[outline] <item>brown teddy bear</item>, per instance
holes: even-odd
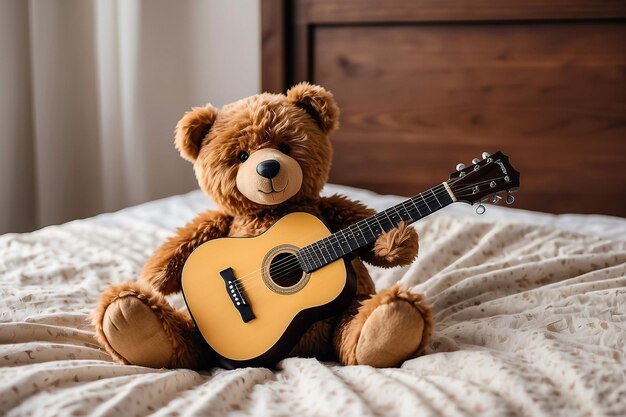
[[[155,367],[183,367],[199,369],[212,367],[211,354],[187,311],[176,311],[163,296],[181,291],[181,272],[186,259],[196,247],[209,240],[224,237],[258,236],[284,215],[293,212],[305,212],[318,216],[333,232],[375,214],[373,210],[339,195],[319,197],[328,177],[332,152],[329,135],[338,125],[339,111],[331,93],[319,86],[302,83],[290,89],[286,94],[259,94],[225,106],[219,110],[210,105],[192,109],[177,124],[175,143],[183,158],[192,161],[200,187],[219,205],[219,211],[206,211],[182,228],[159,248],[146,264],[138,280],[110,286],[100,299],[93,316],[99,342],[118,362]],[[418,237],[414,229],[402,223],[398,227],[379,236],[374,244],[351,261],[357,280],[357,296],[352,305],[339,316],[317,322],[309,328],[289,356],[313,356],[324,359],[336,359],[343,365],[361,364],[381,367],[394,366],[422,352],[429,339],[432,326],[431,311],[420,295],[398,286],[377,292],[363,261],[375,266],[390,267],[410,264],[418,253]]]

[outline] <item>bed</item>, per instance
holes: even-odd
[[[626,54],[623,43],[626,32],[626,5],[623,1],[539,0],[520,2],[444,0],[262,0],[262,89],[281,93],[298,81],[309,80],[332,90],[342,110],[341,127],[332,137],[335,153],[330,181],[351,186],[327,185],[324,194],[343,193],[380,211],[445,179],[457,161],[466,163],[484,151],[503,150],[523,175],[515,208],[491,206],[479,217],[472,207],[455,204],[415,224],[421,238],[419,259],[409,267],[386,270],[369,267],[378,289],[400,283],[426,295],[434,310],[434,336],[424,356],[406,361],[398,368],[344,367],[310,358],[287,358],[276,369],[248,368],[229,371],[217,368],[205,371],[154,369],[116,364],[95,342],[89,314],[106,285],[135,278],[146,259],[173,230],[213,204],[198,191],[30,233],[0,236],[0,416],[446,416],[626,416],[626,187],[626,176],[622,175],[626,145]],[[181,295],[169,298],[178,308],[185,308]]]
[[[257,416],[282,415],[323,416],[565,416],[626,416],[626,219],[599,215],[555,215],[491,205],[483,216],[476,215],[472,207],[457,203],[415,224],[421,238],[420,258],[410,267],[387,270],[370,268],[378,289],[398,282],[424,293],[433,306],[436,328],[426,355],[406,361],[398,369],[376,369],[366,366],[344,367],[310,358],[289,358],[280,362],[277,369],[249,368],[227,371],[219,368],[203,371],[154,369],[116,364],[96,343],[88,318],[100,292],[110,283],[135,278],[147,257],[175,228],[213,204],[198,191],[30,233],[0,235],[0,416]],[[344,186],[327,185],[324,194],[342,193],[380,210],[398,202],[402,198]],[[184,309],[180,295],[170,300]]]

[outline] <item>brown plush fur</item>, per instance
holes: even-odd
[[[208,364],[207,355],[202,353],[202,343],[201,338],[187,312],[180,312],[172,308],[162,295],[156,292],[149,286],[140,282],[126,282],[116,285],[111,285],[100,297],[99,304],[92,314],[92,321],[96,328],[96,336],[101,345],[119,362],[129,364],[122,352],[118,352],[111,346],[104,332],[104,323],[105,313],[111,304],[130,298],[136,298],[149,307],[162,324],[162,330],[170,344],[173,354],[168,360],[159,365],[163,367],[184,367],[201,369]],[[138,329],[142,323],[136,323]],[[163,347],[154,346],[155,350]]]
[[[177,124],[175,140],[175,147],[180,152],[182,157],[192,162],[196,160],[203,140],[211,126],[214,122],[218,112],[212,105],[208,104],[204,107],[197,107],[186,113],[182,119]]]
[[[208,240],[226,236],[230,229],[232,217],[218,212],[208,211],[201,214],[185,226],[178,229],[176,235],[168,239],[148,261],[141,272],[140,279],[146,282],[159,292],[165,295],[181,291],[180,280],[171,278],[180,276],[185,261],[194,249]]]
[[[423,329],[415,329],[421,333],[411,352],[403,357],[387,357],[384,349],[378,352],[379,356],[384,357],[384,361],[389,362],[389,366],[396,365],[402,360],[419,355],[427,345],[430,339],[432,331],[432,312],[421,296],[397,285],[391,288],[384,290],[367,298],[361,297],[353,303],[350,314],[345,315],[339,324],[334,335],[334,344],[341,363],[351,365],[361,364],[376,365],[372,363],[360,363],[357,358],[357,350],[359,346],[361,332],[368,319],[379,307],[393,303],[410,303],[421,315],[423,322]],[[390,349],[397,343],[396,337],[401,341],[406,335],[394,333],[396,329],[388,323],[380,323],[379,328],[387,330],[383,334],[388,338],[388,345]]]
[[[202,368],[210,366],[210,357],[188,315],[175,311],[162,296],[180,291],[182,266],[192,251],[207,240],[229,236],[257,236],[286,214],[298,211],[308,212],[321,218],[333,232],[375,214],[373,210],[339,195],[320,197],[320,192],[327,180],[332,154],[329,135],[338,125],[339,111],[331,93],[318,86],[302,83],[289,90],[286,95],[264,93],[235,102],[218,110],[210,106],[192,109],[177,125],[175,144],[183,157],[193,162],[199,185],[220,207],[220,211],[207,211],[182,228],[159,248],[146,264],[138,282],[111,286],[102,296],[93,317],[99,341],[118,362],[129,363],[128,357],[138,357],[133,350],[139,342],[129,343],[120,329],[111,330],[114,323],[122,323],[128,333],[148,322],[147,312],[152,310],[162,327],[150,330],[150,337],[170,342],[170,358],[149,366]],[[374,366],[391,366],[420,353],[428,341],[432,326],[431,312],[421,296],[397,286],[375,294],[374,284],[362,261],[384,267],[407,265],[415,259],[418,249],[418,238],[414,229],[403,224],[380,236],[372,247],[364,249],[352,263],[357,279],[357,300],[342,315],[315,323],[292,351],[292,355],[316,356],[322,358],[337,358],[343,364],[368,364]],[[281,149],[296,161],[302,176],[301,189],[294,195],[283,200],[276,190],[276,205],[255,203],[238,189],[236,178],[242,163],[239,158],[242,151],[251,155],[259,149]],[[124,311],[137,311],[137,320],[125,317],[109,323]],[[245,181],[268,180],[256,177],[256,170],[247,168]],[[162,358],[169,354],[151,355],[145,357]],[[150,309],[144,308],[135,301],[139,300]],[[255,188],[248,187],[246,191],[254,193]],[[107,327],[109,336],[117,340],[107,340]]]

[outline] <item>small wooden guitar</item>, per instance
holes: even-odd
[[[395,206],[332,234],[319,219],[307,213],[292,213],[282,218],[260,236],[249,238],[224,238],[208,241],[197,248],[186,261],[182,274],[182,288],[186,304],[201,334],[225,367],[254,366],[271,366],[287,355],[312,323],[339,313],[349,306],[355,296],[355,283],[346,258],[374,242],[379,235],[397,226],[401,221],[412,223],[455,202],[480,203],[491,198],[494,203],[501,197],[496,193],[507,191],[506,203],[513,203],[513,196],[509,193],[519,188],[519,173],[509,164],[508,157],[499,152],[493,155],[483,154],[483,160],[473,159],[473,165],[466,168],[460,163],[448,180]]]

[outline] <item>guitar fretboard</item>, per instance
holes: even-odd
[[[454,202],[443,183],[427,191],[419,194],[399,204],[356,223],[312,244],[304,247],[297,251],[296,256],[304,272],[311,272],[366,246],[375,242],[378,236],[398,226],[401,221],[412,223]]]

